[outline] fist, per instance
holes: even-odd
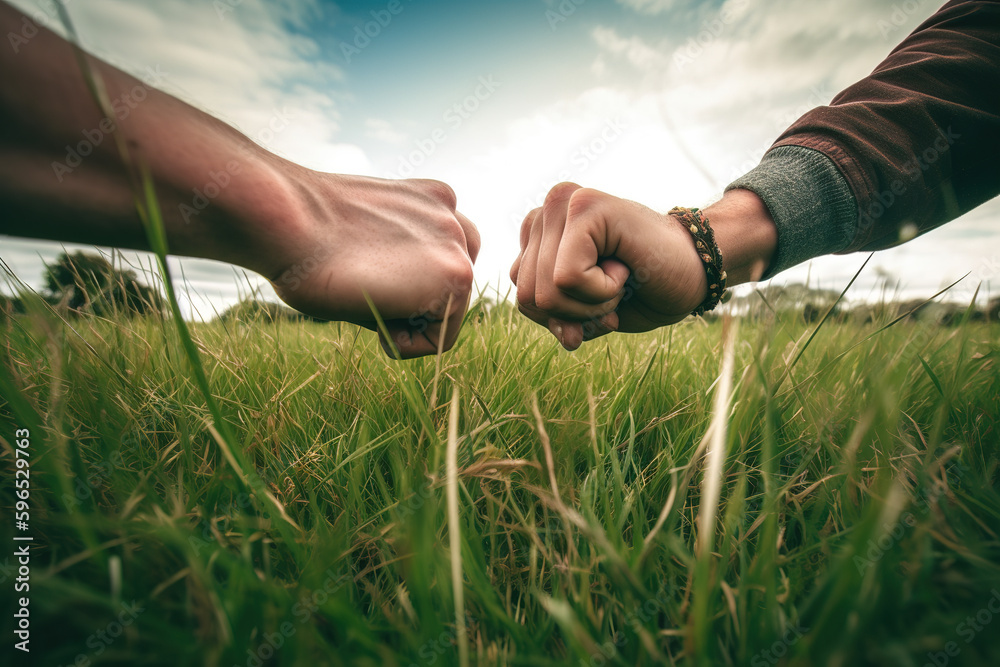
[[[430,354],[453,347],[469,302],[473,279],[473,264],[480,249],[480,236],[474,224],[457,211],[455,191],[440,181],[416,179],[400,181],[316,173],[311,183],[312,209],[290,245],[285,267],[272,282],[281,299],[302,312],[327,319],[349,321],[379,332],[382,347],[391,357],[393,344],[404,359]],[[388,340],[379,329],[372,305],[386,325]]]
[[[516,286],[519,310],[532,320],[548,328],[567,350],[576,350],[582,342],[614,331],[641,332],[680,321],[699,305],[707,292],[706,276],[690,235],[676,220],[637,203],[570,183],[561,183],[550,190],[542,207],[530,212],[520,227],[520,253],[509,274]]]

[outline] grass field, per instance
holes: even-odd
[[[0,442],[3,474],[0,573],[4,627],[11,627],[19,596],[30,595],[30,656],[12,650],[16,636],[4,632],[5,665],[458,665],[540,665],[1000,665],[1000,357],[1000,327],[977,322],[947,328],[904,321],[876,334],[882,324],[825,323],[806,347],[813,329],[789,312],[737,326],[731,397],[718,430],[711,428],[723,357],[723,323],[692,320],[649,335],[607,337],[572,355],[509,307],[475,308],[455,350],[441,357],[401,363],[384,360],[372,335],[345,325],[309,323],[192,324],[209,401],[174,322],[156,319],[61,319],[37,303],[30,313],[0,320]],[[15,473],[20,448],[30,463],[30,528],[15,530]],[[30,593],[16,593],[15,535],[31,535]],[[22,449],[15,429],[31,431]]]

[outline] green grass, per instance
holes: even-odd
[[[1000,326],[975,323],[946,328],[903,321],[871,337],[884,324],[825,323],[791,368],[813,330],[788,313],[738,326],[718,503],[703,507],[704,452],[723,355],[723,324],[692,321],[647,335],[606,337],[571,355],[509,307],[475,308],[455,350],[441,357],[401,363],[385,360],[372,335],[347,325],[288,322],[191,325],[191,350],[171,319],[63,319],[36,303],[28,314],[1,319],[0,399],[0,541],[12,545],[16,427],[31,430],[31,662],[37,665],[99,664],[146,665],[459,665],[460,627],[472,665],[852,665],[1000,665],[1000,575]],[[7,547],[0,561],[0,614],[13,617],[16,564]],[[448,425],[454,424],[458,540],[448,528]],[[453,543],[459,547],[461,595],[453,587]],[[448,417],[457,391],[457,423]]]

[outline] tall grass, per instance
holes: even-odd
[[[569,355],[507,305],[475,307],[455,351],[441,357],[400,363],[385,360],[372,335],[347,325],[275,322],[187,324],[205,382],[198,378],[176,323],[153,318],[64,318],[34,301],[26,315],[2,319],[0,442],[5,479],[13,479],[13,429],[32,431],[32,664],[70,664],[81,655],[97,664],[457,665],[462,645],[475,665],[860,664],[998,664],[1000,597],[1000,531],[998,327],[974,322],[946,328],[903,321],[888,328],[828,321],[816,332],[789,313],[741,324],[733,345],[732,386],[718,448],[718,497],[705,499],[705,452],[723,358],[722,325],[695,320],[648,335],[607,337]],[[142,609],[129,624],[115,624],[133,600]],[[2,506],[13,506],[13,484],[2,485]],[[0,612],[11,618],[13,595],[3,595]],[[12,589],[15,571],[7,564],[0,575]],[[9,519],[0,523],[8,545],[14,529]]]

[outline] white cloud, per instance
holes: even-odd
[[[158,67],[167,74],[162,89],[230,124],[265,147],[293,161],[325,170],[342,170],[369,165],[363,149],[340,138],[339,108],[331,85],[344,81],[343,71],[320,58],[319,45],[289,27],[303,26],[322,12],[317,0],[294,0],[278,3],[256,0],[197,2],[190,0],[159,0],[154,4],[136,3],[129,0],[101,0],[88,3],[70,3],[69,9],[79,37],[88,51],[138,77],[149,67]],[[47,3],[18,0],[15,4],[34,15],[44,16],[49,27],[63,31]]]
[[[448,137],[413,175],[444,180],[456,188],[460,209],[480,226],[484,245],[476,268],[477,282],[507,289],[507,268],[518,252],[518,223],[555,183],[565,178],[664,210],[674,205],[705,205],[729,182],[754,166],[769,145],[795,118],[866,74],[914,27],[936,9],[936,2],[919,0],[919,12],[893,17],[898,0],[845,0],[833,4],[800,0],[726,0],[723,12],[666,0],[618,0],[621,4],[664,26],[651,40],[613,23],[592,27],[593,65],[558,101],[530,97],[533,84],[544,90],[548,83],[531,78],[542,70],[535,62],[517,71],[512,48],[510,85],[503,92],[518,96],[507,119],[483,110]],[[358,136],[343,137],[340,93],[331,92],[344,80],[344,73],[321,59],[318,44],[286,28],[315,20],[319,8],[315,1],[275,2],[245,0],[220,19],[211,2],[160,0],[154,5],[117,0],[69,4],[85,43],[134,72],[158,63],[169,73],[168,90],[235,125],[260,143],[291,160],[328,172],[375,173],[368,155],[412,151],[412,139],[427,136],[400,121],[386,122],[386,109],[369,109]],[[926,295],[969,270],[995,242],[999,200],[938,231],[876,256],[877,263],[903,280],[906,289]],[[825,257],[783,273],[776,282],[819,280],[824,287],[842,287],[865,258],[861,255]],[[185,262],[201,292],[208,293],[213,280],[230,280],[222,299],[236,298],[230,268]],[[682,143],[709,173],[707,180],[684,153]],[[861,278],[855,292],[871,291],[875,279]],[[675,26],[686,28],[679,39],[662,38]],[[290,117],[280,132],[271,128],[276,118]],[[31,258],[23,253],[16,258],[21,267]],[[677,55],[691,56],[681,67]],[[385,163],[396,170],[398,158]]]
[[[668,61],[666,55],[656,48],[648,44],[640,38],[635,36],[627,38],[621,37],[615,29],[603,26],[596,26],[591,33],[594,40],[602,50],[614,55],[624,57],[628,62],[641,71],[648,72],[665,67]]]
[[[119,0],[97,0],[67,4],[76,29],[86,50],[140,78],[148,67],[159,67],[167,76],[160,88],[238,128],[251,139],[290,160],[321,171],[356,173],[370,172],[371,164],[363,148],[340,137],[338,100],[331,91],[331,84],[343,81],[343,72],[319,58],[318,44],[288,28],[303,27],[321,11],[317,0],[289,0],[279,3],[256,0],[200,2],[189,0],[161,0],[150,4]],[[187,258],[174,261],[175,276],[186,275],[189,292],[186,304],[210,318],[215,307],[223,308],[255,288],[269,298],[276,298],[266,282],[251,274],[248,283],[242,270],[216,262]],[[43,267],[38,257],[53,261],[64,244],[4,238],[3,258],[11,263],[15,273],[34,285],[39,285]],[[13,4],[58,33],[65,34],[49,1],[12,0]],[[148,254],[125,252],[127,259],[148,263]],[[71,249],[88,247],[67,245]]]
[[[378,141],[390,144],[402,144],[408,139],[408,135],[404,132],[400,131],[393,126],[390,122],[383,119],[370,118],[365,121],[366,135]]]
[[[927,1],[888,39],[883,39],[884,23],[893,13],[892,3],[851,0],[836,5],[779,0],[755,11],[748,0],[728,0],[728,21],[713,24],[711,38],[692,42],[649,41],[612,26],[599,25],[590,32],[597,49],[591,72],[609,86],[590,89],[508,122],[504,141],[490,150],[467,158],[476,169],[448,174],[458,192],[478,201],[498,200],[494,184],[503,182],[503,199],[481,209],[484,249],[477,276],[494,282],[517,252],[517,225],[525,213],[539,202],[550,186],[565,178],[664,210],[676,205],[704,205],[716,199],[725,185],[755,166],[769,145],[790,124],[809,109],[829,102],[838,91],[869,73],[903,35],[936,9]],[[927,295],[968,271],[968,257],[982,257],[982,238],[965,238],[979,233],[995,238],[995,219],[1000,213],[1000,201],[995,201],[942,228],[902,246],[876,254],[876,263],[900,279],[906,296]],[[820,281],[824,287],[842,288],[865,259],[861,254],[821,258],[781,274],[775,282]],[[573,160],[577,150],[600,131],[602,123],[617,116],[626,120],[629,129],[594,160]],[[857,298],[877,298],[875,273],[870,267],[854,291]],[[673,3],[636,0],[622,3],[647,12],[669,9]],[[699,47],[692,63],[677,68],[675,54],[692,43]],[[707,180],[680,148],[683,143],[708,174]],[[635,75],[609,73],[616,62],[633,69]]]

